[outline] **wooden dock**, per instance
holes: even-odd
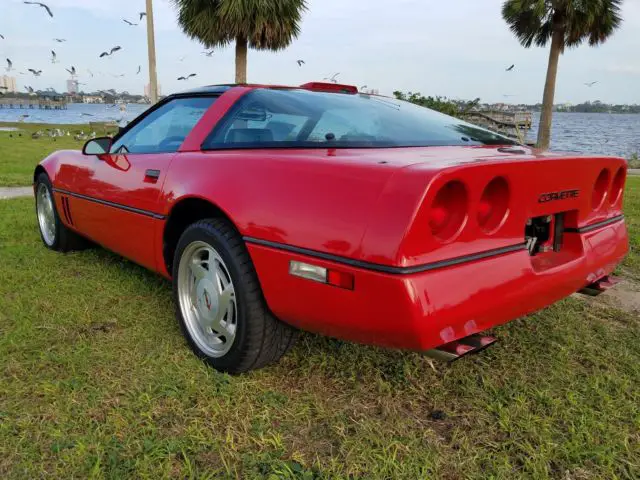
[[[63,98],[0,98],[0,109],[33,109],[56,110],[63,110],[67,109],[67,100]]]
[[[516,138],[525,137],[526,131],[532,128],[532,112],[515,112],[493,111],[468,111],[463,114],[463,119],[469,122],[499,133]]]

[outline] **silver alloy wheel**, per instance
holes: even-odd
[[[46,184],[42,183],[37,185],[36,198],[36,207],[39,226],[43,239],[47,246],[51,247],[55,241],[56,226],[54,205],[50,192]]]
[[[183,252],[179,262],[177,285],[179,306],[186,326],[193,340],[202,352],[211,357],[223,357],[230,349],[236,337],[238,313],[234,285],[228,269],[218,252],[210,245],[202,241],[194,241],[187,246]]]

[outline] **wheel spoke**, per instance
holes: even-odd
[[[189,267],[192,274],[195,278],[197,280],[201,280],[207,277],[209,272],[205,269],[200,261],[196,259],[194,259],[194,260]]]

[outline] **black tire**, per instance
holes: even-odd
[[[180,237],[174,256],[172,272],[173,284],[173,293],[177,317],[183,334],[195,354],[217,370],[234,374],[261,368],[277,361],[293,346],[297,337],[297,330],[275,318],[268,309],[261,290],[254,267],[243,240],[233,226],[226,219],[212,218],[199,221],[187,227]],[[237,309],[237,325],[236,335],[228,352],[221,356],[215,357],[206,354],[192,337],[181,311],[178,290],[180,261],[184,251],[191,244],[196,241],[206,243],[218,253],[226,265],[235,289]]]
[[[41,173],[37,178],[34,189],[35,195],[36,219],[38,219],[38,203],[39,199],[38,192],[41,185],[47,189],[52,201],[54,220],[54,230],[53,241],[47,242],[44,235],[39,220],[38,223],[39,231],[43,244],[48,248],[60,252],[65,252],[82,249],[87,246],[87,241],[83,238],[65,226],[62,222],[58,213],[54,199],[52,186],[49,178],[46,173]]]

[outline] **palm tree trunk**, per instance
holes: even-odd
[[[544,90],[542,111],[541,115],[537,141],[537,147],[543,149],[548,149],[550,144],[551,136],[552,118],[557,74],[559,58],[564,48],[564,32],[562,28],[555,28],[552,38],[545,86]]]
[[[247,83],[247,38],[237,37],[236,40],[236,58],[235,62],[236,70],[236,83],[242,84]]]

